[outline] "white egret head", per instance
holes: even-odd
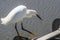
[[[37,14],[36,10],[32,10],[28,9],[27,12],[27,16],[35,16],[35,14]]]
[[[41,21],[42,19],[38,14],[36,10],[28,9],[26,13],[26,17],[29,18],[33,17],[31,16],[37,16]]]

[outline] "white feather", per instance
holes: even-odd
[[[3,23],[0,23],[5,25],[10,23],[19,22],[17,21],[22,20],[26,13],[26,8],[27,10],[26,6],[21,5],[17,7],[12,10],[5,18],[1,18],[1,22]]]

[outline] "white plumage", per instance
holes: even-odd
[[[18,6],[15,8],[10,12],[9,13],[6,17],[2,18],[1,19],[2,24],[1,22],[1,24],[7,25],[5,24],[15,23],[23,20],[23,18],[28,18],[33,17],[31,16],[37,14],[37,12],[35,10],[27,9],[27,7],[23,5],[19,5],[21,6]]]

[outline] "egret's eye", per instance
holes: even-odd
[[[36,15],[40,20],[44,20],[37,14]]]

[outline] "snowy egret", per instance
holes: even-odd
[[[37,16],[41,21],[42,19],[38,14],[36,10],[28,9],[25,5],[21,5],[16,7],[10,12],[9,13],[6,17],[2,18],[1,19],[1,24],[7,25],[8,24],[15,23],[15,28],[19,36],[19,34],[16,26],[19,21],[20,23],[21,22],[22,29],[23,30],[29,32],[30,34],[34,34],[33,33],[23,28],[22,24],[24,24],[20,21],[22,21],[24,18],[31,18],[33,16]]]
[[[23,18],[31,18],[33,15],[36,16],[41,19],[41,17],[39,17],[38,12],[37,14],[36,10],[27,9],[27,7],[23,5],[19,5],[21,6],[18,6],[11,11],[6,17],[2,18],[1,19],[2,23],[0,24],[4,24],[4,25],[12,23],[16,23],[23,20]]]

